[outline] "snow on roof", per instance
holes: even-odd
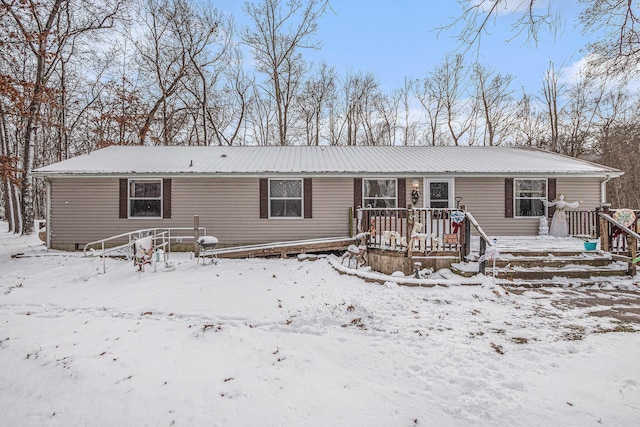
[[[276,146],[197,147],[187,146],[113,146],[40,168],[35,171],[36,176],[153,174],[221,175],[276,174],[393,175],[430,174],[480,175],[529,174],[564,175],[618,176],[622,174],[620,170],[565,156],[528,147],[422,146]]]

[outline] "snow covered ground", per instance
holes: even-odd
[[[171,254],[176,270],[138,273],[125,261],[107,260],[107,273],[102,275],[102,261],[54,251],[44,256],[10,258],[13,253],[42,254],[43,246],[34,236],[22,237],[7,233],[5,223],[0,225],[0,425],[13,426],[144,426],[329,426],[499,425],[636,426],[640,417],[640,325],[638,321],[640,294],[637,290],[571,290],[559,288],[514,292],[490,285],[416,288],[371,284],[352,276],[339,274],[326,260],[267,259],[223,260],[217,265],[199,265],[186,254]],[[622,304],[629,310],[627,318],[609,318],[603,304],[612,309]]]

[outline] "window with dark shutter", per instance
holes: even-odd
[[[304,218],[312,218],[312,178],[305,178],[303,181],[304,191],[303,189],[304,197]]]
[[[556,190],[556,179],[554,178],[549,178],[548,181],[548,199],[549,201],[553,201],[557,199]],[[549,218],[551,218],[555,212],[555,207],[549,207],[548,210],[548,214]]]
[[[397,181],[397,199],[398,197],[397,204],[398,208],[406,208],[406,178],[398,178]]]
[[[268,179],[264,178],[259,180],[259,218],[269,218],[268,196],[269,198],[268,189]]]
[[[166,219],[171,219],[171,179],[163,179],[163,186],[162,184],[163,192],[163,213],[162,217]]]
[[[514,201],[513,197],[514,193],[513,186],[513,178],[506,178],[505,181],[505,218],[514,218],[513,206],[514,208]]]
[[[125,178],[119,180],[119,218],[124,218],[124,219],[128,218],[128,180]]]
[[[353,190],[354,194],[353,213],[354,217],[356,217],[358,207],[364,207],[360,205],[362,204],[362,179],[360,178],[354,178],[354,186]]]

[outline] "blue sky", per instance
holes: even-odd
[[[373,72],[382,84],[383,89],[390,90],[402,86],[405,77],[421,78],[443,61],[445,55],[458,47],[455,28],[438,32],[438,28],[450,23],[461,13],[458,4],[453,0],[332,0],[332,10],[320,20],[317,37],[324,44],[320,51],[305,51],[304,57],[315,62],[323,61],[336,68],[339,75],[343,76],[348,72]],[[576,21],[578,14],[578,0],[551,0],[554,13],[558,14],[564,24],[555,37],[547,32],[543,33],[537,46],[527,43],[524,35],[508,43],[508,39],[512,38],[511,25],[516,15],[503,12],[490,26],[491,34],[484,36],[480,49],[480,62],[495,69],[504,74],[510,73],[515,77],[514,86],[518,88],[523,87],[529,92],[539,91],[544,73],[552,60],[557,69],[573,65],[585,55],[581,51],[587,41],[581,33]],[[243,2],[236,0],[216,0],[214,5],[221,10],[233,14],[237,23],[247,23],[240,8]],[[519,3],[523,0],[511,0],[512,5]],[[541,5],[547,0],[540,0]]]

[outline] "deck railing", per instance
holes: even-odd
[[[636,219],[632,224],[626,225],[618,221],[615,216],[615,210],[610,210],[606,209],[598,213],[600,221],[601,246],[603,250],[611,252],[615,254],[621,259],[629,262],[629,267],[628,274],[635,276],[636,272],[636,266],[634,261],[638,255],[640,240],[640,234],[638,234],[638,212],[635,210]]]
[[[358,208],[357,213],[357,233],[369,232],[367,243],[369,247],[385,249],[389,247],[400,250],[408,249],[413,234],[417,234],[423,238],[420,252],[445,251],[458,251],[463,242],[462,237],[464,228],[454,221],[453,211],[459,211],[459,209],[433,209],[419,208],[415,209],[399,208]]]
[[[596,210],[584,211],[586,210],[568,210],[566,213],[568,217],[569,229],[569,234],[573,236],[596,237],[598,236],[598,218]]]
[[[640,230],[640,210],[633,210],[636,217],[635,223],[625,226],[615,221],[617,209],[613,209],[609,210],[605,209],[599,213],[600,218],[605,219],[600,221],[600,225],[598,230],[599,236],[603,241],[602,248],[616,254],[625,254],[632,251],[631,244],[632,241],[636,243],[636,251],[639,247],[640,243],[629,231],[636,233]]]

